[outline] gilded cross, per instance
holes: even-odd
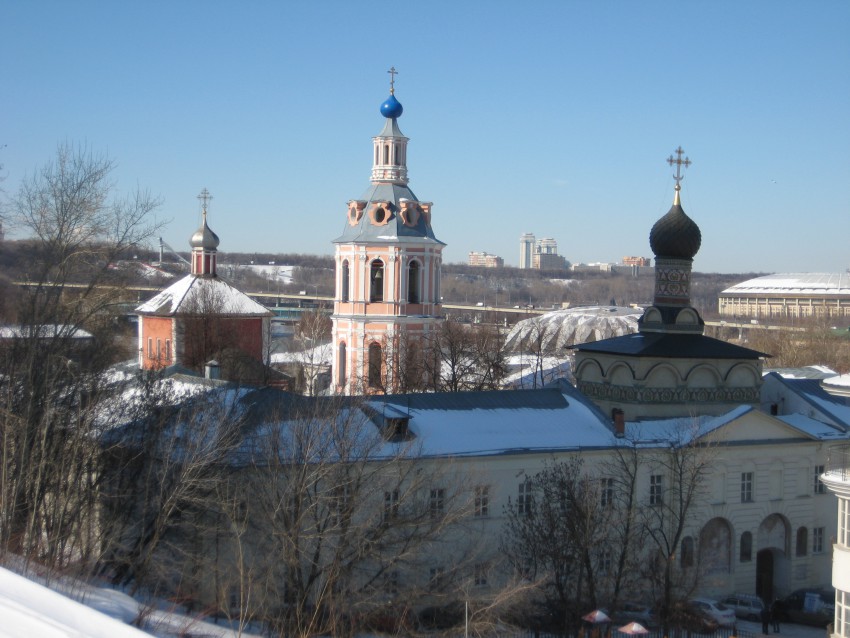
[[[202,205],[203,214],[206,215],[207,211],[208,202],[213,198],[210,194],[206,187],[201,192],[197,197],[201,201]]]
[[[394,66],[392,66],[390,70],[387,72],[391,75],[390,92],[392,94],[394,94],[394,76],[399,73],[395,70]]]
[[[681,159],[684,152],[680,145],[675,152],[677,157],[674,159],[672,154],[667,160],[668,164],[672,165],[676,164],[676,173],[674,178],[676,182],[676,190],[680,190],[680,183],[683,178],[681,171],[683,165],[686,169],[691,163],[688,157]]]

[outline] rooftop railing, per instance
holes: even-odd
[[[839,445],[831,446],[828,451],[828,460],[825,470],[825,474],[832,478],[843,481],[850,481],[850,444]]]

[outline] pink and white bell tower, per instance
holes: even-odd
[[[362,197],[348,203],[344,231],[334,242],[336,279],[333,324],[333,388],[341,394],[389,393],[399,389],[401,369],[408,344],[425,341],[434,333],[443,317],[440,290],[441,255],[444,244],[435,238],[431,225],[432,203],[419,200],[409,188],[406,160],[408,139],[399,131],[398,120],[404,110],[394,94],[395,69],[391,68],[390,96],[379,108],[386,120],[383,130],[373,138],[373,163],[370,186]]]

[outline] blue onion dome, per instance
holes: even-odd
[[[381,105],[380,110],[382,115],[387,118],[397,118],[401,116],[403,112],[403,108],[400,102],[396,98],[394,94],[390,94],[386,101]]]
[[[190,240],[191,248],[216,249],[220,242],[219,238],[209,227],[206,222],[206,216],[205,214],[203,224],[192,236]]]
[[[656,257],[692,260],[700,248],[701,242],[701,233],[697,224],[687,216],[679,203],[674,203],[669,212],[657,221],[652,228],[650,234],[650,245]]]

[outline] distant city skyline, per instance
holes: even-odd
[[[517,238],[526,231],[558,239],[559,252],[571,262],[617,262],[625,255],[650,256],[648,230],[673,204],[673,172],[665,160],[680,144],[692,161],[682,184],[682,206],[701,228],[703,239],[693,270],[704,272],[840,272],[850,266],[850,251],[844,232],[850,209],[850,4],[841,0],[692,3],[649,2],[432,3],[258,2],[18,2],[4,1],[0,26],[0,53],[6,61],[0,112],[0,186],[9,200],[24,177],[53,159],[59,142],[77,143],[116,160],[117,191],[127,193],[138,185],[162,197],[163,239],[180,251],[201,220],[198,192],[210,190],[209,224],[221,238],[220,251],[333,254],[331,242],[344,228],[348,200],[360,198],[369,184],[373,138],[384,124],[378,108],[389,93],[389,67],[396,67],[395,93],[405,110],[398,124],[410,141],[407,160],[411,187],[420,199],[432,202],[435,235],[447,244],[443,261],[463,264],[470,251],[488,251],[518,266]],[[7,240],[21,235],[4,221]]]

